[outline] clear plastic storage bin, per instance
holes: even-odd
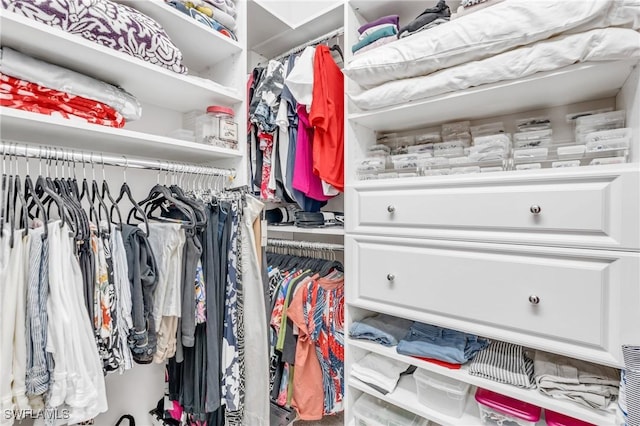
[[[367,394],[363,394],[355,403],[353,409],[356,426],[427,426],[430,424],[428,420]]]
[[[502,426],[535,426],[540,418],[541,408],[525,402],[520,401],[510,397],[493,392],[489,390],[478,388],[475,394],[475,398],[478,403],[481,419],[483,425]]]
[[[457,418],[461,417],[464,413],[470,385],[442,375],[418,368],[413,375],[417,386],[417,398],[420,403],[446,415]]]

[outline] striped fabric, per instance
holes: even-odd
[[[492,341],[489,346],[477,354],[469,367],[469,374],[486,378],[499,382],[513,385],[524,388],[530,388],[534,386],[533,375],[534,367],[533,360],[527,356],[523,347],[509,343],[497,341]]]
[[[31,398],[43,395],[48,391],[50,378],[49,371],[51,364],[47,362],[51,358],[46,354],[47,332],[47,320],[48,274],[48,242],[43,233],[44,227],[31,230],[32,234],[29,259],[27,298],[27,336],[31,336],[27,340],[26,394]]]
[[[623,345],[622,349],[625,366],[625,390],[627,414],[626,425],[640,425],[640,346]]]

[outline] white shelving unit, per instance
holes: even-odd
[[[353,339],[348,339],[347,344],[365,351],[379,354],[433,372],[479,387],[491,390],[498,393],[507,394],[515,398],[552,411],[561,411],[571,416],[596,425],[604,425],[613,424],[615,420],[614,415],[610,413],[594,411],[578,404],[555,399],[544,395],[535,389],[524,389],[469,374],[467,366],[463,366],[460,370],[450,369],[425,361],[400,354],[392,347],[386,347],[369,341]]]
[[[123,129],[119,129],[28,112],[4,107],[0,107],[0,123],[3,139],[35,144],[45,144],[90,151],[102,151],[120,153],[136,156],[204,164],[208,162],[224,159],[241,158],[242,154],[237,150],[222,148],[155,135]]]
[[[600,175],[619,176],[640,170],[640,73],[637,59],[597,63],[584,63],[511,81],[500,82],[365,112],[347,102],[345,157],[346,176],[345,209],[346,216],[345,255],[347,291],[345,298],[345,329],[353,322],[378,312],[434,324],[555,353],[621,367],[618,341],[637,342],[640,335],[616,319],[596,321],[589,329],[611,337],[616,344],[565,348],[584,343],[574,336],[562,341],[539,331],[536,327],[561,311],[549,300],[572,295],[558,285],[537,308],[526,299],[537,286],[513,273],[510,278],[482,279],[473,266],[475,256],[486,256],[485,251],[472,252],[474,243],[493,241],[499,255],[512,256],[515,263],[521,250],[540,250],[540,256],[520,268],[524,276],[528,267],[536,273],[560,259],[559,248],[573,255],[589,247],[596,256],[617,255],[639,260],[637,242],[615,250],[606,239],[586,246],[569,230],[571,223],[552,231],[551,211],[565,218],[558,203],[546,202],[540,218],[529,218],[529,207],[543,201],[528,186],[541,184],[546,177],[557,182],[550,191],[565,199],[578,191],[570,184],[581,181],[597,182]],[[367,148],[375,144],[379,132],[437,131],[443,123],[469,120],[473,126],[504,120],[506,132],[513,133],[516,119],[547,114],[552,119],[554,140],[571,140],[574,131],[566,122],[565,115],[600,108],[626,110],[626,126],[633,129],[630,154],[632,164],[582,167],[569,170],[504,171],[492,174],[411,177],[368,181],[357,181],[356,162],[367,156]],[[472,395],[463,419],[446,418],[418,403],[413,377],[402,377],[397,390],[385,396],[350,376],[351,366],[368,353],[375,353],[548,409],[601,426],[615,426],[615,413],[591,409],[572,402],[548,397],[535,389],[524,389],[469,375],[466,367],[456,371],[399,354],[395,350],[370,342],[345,338],[345,370],[348,386],[345,423],[354,421],[351,407],[363,392],[443,425],[475,425],[482,424]],[[357,40],[357,28],[366,22],[391,14],[400,15],[400,26],[406,24],[431,5],[408,0],[349,0],[345,10],[346,68],[352,56],[348,47]],[[498,300],[524,301],[504,308],[517,318],[532,315],[531,323],[517,330],[507,322],[493,322],[492,306],[483,311],[484,321],[471,306],[479,288],[497,291],[491,284],[509,282],[508,295],[494,294]],[[635,272],[620,270],[614,281],[603,283],[606,292],[594,293],[593,304],[607,314],[618,312],[630,296],[637,302]],[[505,198],[494,207],[503,212],[517,205],[517,197],[525,197],[526,211],[517,210],[511,218],[522,217],[524,227],[501,225],[482,229],[490,213],[473,202],[463,202],[464,193],[490,197],[494,183],[501,187],[496,193]],[[638,202],[637,186],[631,185],[616,193],[623,197],[611,205],[608,217],[622,218],[630,211],[637,216]],[[588,211],[606,211],[611,198],[574,207]],[[420,245],[452,244],[445,251],[426,250],[418,254]],[[455,258],[456,271],[433,266],[440,259],[445,262]],[[585,309],[576,295],[576,311],[589,317],[594,311]],[[632,235],[637,231],[631,221],[619,229]],[[455,293],[456,302],[470,308],[448,309]],[[346,79],[348,93],[359,89],[354,81]],[[450,209],[451,215],[433,216],[440,209]],[[460,2],[446,2],[454,13]],[[567,319],[567,327],[584,327]],[[591,351],[600,351],[600,357],[593,357]],[[576,285],[576,278],[566,284]],[[613,270],[604,266],[603,273]]]
[[[204,110],[207,105],[219,103],[230,105],[241,103],[244,98],[244,92],[237,87],[226,87],[212,81],[189,75],[181,75],[74,35],[10,12],[3,12],[0,16],[0,23],[2,44],[42,60],[68,68],[121,87],[137,97],[140,101],[180,112],[188,112],[192,110]],[[182,25],[200,25],[195,22]]]

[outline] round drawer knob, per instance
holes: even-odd
[[[390,213],[394,213],[396,209],[393,205],[389,205],[388,207],[387,205],[387,211]]]
[[[537,215],[541,213],[541,207],[538,205],[532,205],[530,208],[530,212],[535,215]]]
[[[534,305],[538,305],[540,301],[540,299],[538,296],[534,295],[530,295],[528,299],[530,303]]]
[[[387,280],[390,281],[390,282],[395,280],[395,275],[393,274],[387,274]]]

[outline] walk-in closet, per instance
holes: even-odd
[[[640,426],[640,5],[637,0],[534,1],[500,0],[0,0],[0,426],[406,426]]]

